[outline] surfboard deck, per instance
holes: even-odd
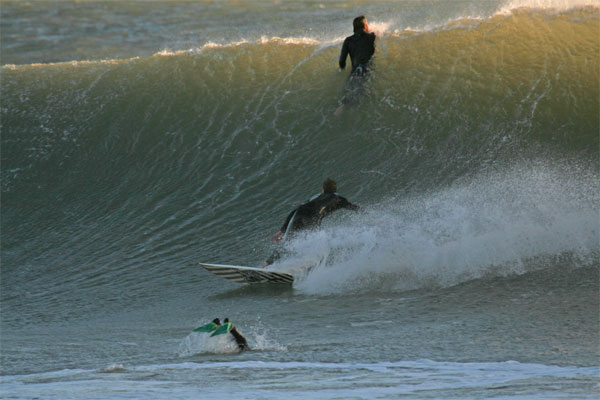
[[[276,283],[279,284],[292,284],[294,280],[293,275],[282,272],[271,271],[264,269],[252,267],[215,264],[201,263],[199,264],[210,272],[229,280],[239,283],[248,284]]]

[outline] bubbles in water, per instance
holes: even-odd
[[[103,373],[117,373],[124,372],[126,371],[125,367],[121,364],[112,364],[107,367],[99,370],[98,372]]]
[[[228,334],[218,335],[211,338],[210,333],[200,332],[191,332],[180,344],[178,351],[179,357],[186,357],[198,354],[221,354],[238,353],[239,349],[235,341],[231,335]],[[238,328],[246,338],[252,351],[287,351],[286,347],[276,342],[271,336],[266,328],[262,324],[259,319],[254,325],[243,328],[245,329]]]
[[[211,337],[210,333],[200,332],[192,332],[183,340],[179,347],[178,355],[181,357],[186,357],[198,354],[210,353],[217,354],[238,353],[239,349],[232,337],[228,334]]]

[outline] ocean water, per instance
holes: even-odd
[[[8,399],[180,399],[225,397],[232,399],[597,399],[600,395],[600,2],[595,0],[451,1],[48,1],[0,1],[1,260],[0,273],[0,397]],[[363,208],[361,213],[336,212],[320,228],[286,242],[286,256],[271,268],[288,272],[308,264],[316,266],[291,286],[242,286],[206,272],[198,262],[260,265],[272,250],[271,237],[291,210],[316,193],[325,177],[337,179],[339,192]],[[335,117],[349,72],[336,68],[342,40],[352,32],[351,19],[364,13],[378,38],[373,67],[360,98]],[[191,332],[216,317],[229,317],[246,337],[252,351],[238,353],[231,338]]]

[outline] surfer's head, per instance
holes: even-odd
[[[337,191],[337,185],[335,181],[333,179],[327,178],[323,183],[323,193],[336,193]]]
[[[218,325],[220,325],[220,321],[219,318],[215,318],[212,322]]]
[[[364,32],[368,32],[368,23],[365,17],[363,16],[358,16],[360,17],[356,17],[353,21],[353,27],[354,33]]]

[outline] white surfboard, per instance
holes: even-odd
[[[277,283],[292,284],[294,279],[293,275],[287,273],[272,271],[260,268],[215,264],[200,263],[205,269],[226,279],[236,282],[246,284],[273,283]]]

